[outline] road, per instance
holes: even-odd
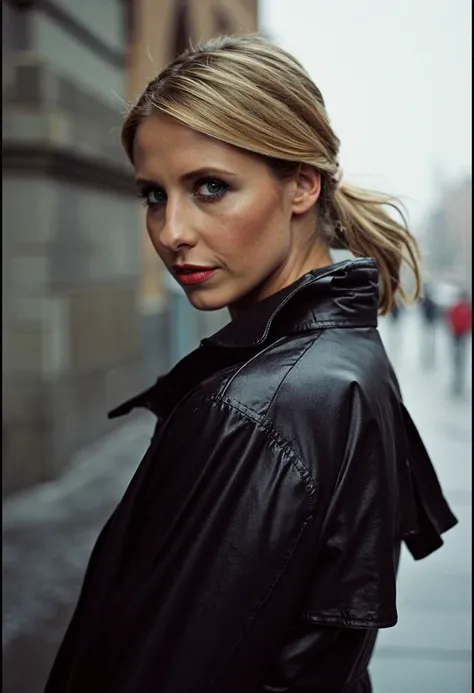
[[[381,323],[381,333],[400,379],[405,400],[432,456],[446,495],[461,523],[446,535],[445,547],[423,561],[416,563],[406,551],[402,556],[399,578],[399,624],[381,633],[371,668],[375,693],[466,693],[470,692],[471,498],[471,402],[470,389],[463,398],[453,399],[449,393],[450,376],[448,343],[442,330],[437,330],[437,368],[428,371],[421,367],[422,334],[415,312],[402,316],[397,332],[385,319]],[[41,693],[59,641],[69,619],[77,597],[86,563],[96,536],[122,494],[148,444],[154,419],[141,414],[127,421],[119,431],[82,451],[72,462],[70,471],[58,482],[41,486],[6,500],[3,511],[3,693]]]

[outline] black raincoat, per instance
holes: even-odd
[[[456,524],[416,428],[404,406],[397,381],[377,332],[378,271],[372,259],[343,262],[308,273],[289,287],[256,304],[209,339],[148,390],[110,413],[115,417],[142,405],[156,414],[157,424],[151,444],[120,504],[106,524],[93,551],[76,611],[54,663],[46,693],[357,693],[371,691],[367,670],[378,629],[396,625],[396,574],[402,540],[417,560],[442,546],[441,534]]]

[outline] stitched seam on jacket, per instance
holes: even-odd
[[[315,339],[311,341],[300,355],[288,370],[280,381],[267,407],[267,412],[265,415],[265,419],[268,421],[267,415],[281,387],[289,375],[295,367],[301,360],[305,356],[308,351],[317,341],[323,333],[322,331],[315,335]]]
[[[288,337],[282,337],[277,340],[260,351],[242,364],[238,368],[231,376],[227,381],[224,386],[220,394],[224,397],[228,388],[229,388],[236,377],[250,364],[251,364],[267,352],[287,338]]]
[[[242,633],[230,650],[228,654],[210,681],[210,685],[212,685],[224,667],[231,658],[235,651],[243,640],[247,632],[250,628],[258,615],[261,609],[270,597],[273,591],[283,574],[291,558],[299,544],[301,538],[305,530],[312,520],[314,516],[310,515],[304,523],[299,533],[292,549],[287,552],[282,567],[265,595],[249,617],[247,624],[243,628]]]
[[[225,405],[251,421],[267,433],[274,442],[284,452],[285,452],[306,486],[308,497],[311,507],[314,506],[317,487],[307,468],[302,459],[293,447],[292,442],[280,433],[273,424],[266,419],[262,420],[261,416],[238,401],[229,398],[225,398],[221,395],[212,395],[211,399],[214,403]]]
[[[363,321],[361,320],[357,322],[350,319],[345,320],[341,318],[336,320],[326,320],[316,321],[311,324],[314,329],[337,328],[360,328],[377,327],[377,321],[372,319],[372,320]]]
[[[347,619],[342,617],[330,616],[320,616],[312,615],[311,612],[307,612],[303,618],[308,621],[317,625],[325,625],[360,628],[386,628],[394,626],[396,624],[391,620],[386,620],[382,621],[376,619],[372,620],[360,619]]]
[[[222,401],[248,417],[268,433],[282,447],[286,446],[292,452],[298,463],[302,468],[299,472],[308,486],[308,491],[311,497],[318,491],[315,482],[303,460],[296,450],[296,443],[289,435],[283,435],[271,421],[263,417],[237,400],[222,397]]]
[[[356,321],[352,319],[347,319],[339,318],[336,320],[320,320],[314,319],[299,323],[294,326],[295,334],[297,334],[299,330],[306,331],[312,330],[317,331],[329,328],[352,329],[358,329],[377,328],[378,322],[374,320],[361,321],[363,320]]]
[[[229,379],[220,393],[212,398],[216,401],[221,401],[236,409],[269,432],[273,434],[274,440],[281,446],[285,444],[289,446],[292,452],[301,466],[303,470],[298,470],[308,487],[311,502],[313,503],[312,497],[316,492],[316,486],[312,477],[308,469],[302,459],[296,451],[296,444],[295,440],[288,436],[284,436],[271,421],[269,421],[265,413],[263,418],[238,400],[225,396],[226,391],[240,372],[251,362],[252,362],[288,337],[284,336],[257,354],[239,368]],[[279,384],[267,408],[269,410],[282,384],[290,372],[299,362],[307,352],[322,335],[324,330],[321,330],[303,351],[292,365]]]

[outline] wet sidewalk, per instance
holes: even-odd
[[[416,312],[410,312],[401,318],[398,334],[390,328],[396,327],[383,320],[380,329],[398,375],[405,400],[432,458],[447,498],[460,523],[444,535],[445,546],[422,561],[415,562],[407,550],[403,551],[398,582],[398,600],[399,622],[395,628],[381,632],[371,669],[375,693],[471,693],[471,620],[472,466],[471,381],[470,368],[466,375],[466,394],[460,398],[453,398],[450,391],[452,377],[448,336],[440,325],[436,333],[436,360],[433,369],[427,370],[423,367],[423,335]]]

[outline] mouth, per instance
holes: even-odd
[[[175,276],[180,283],[184,285],[199,284],[208,280],[215,272],[216,268],[191,265],[186,264],[184,265],[174,265],[173,269]]]

